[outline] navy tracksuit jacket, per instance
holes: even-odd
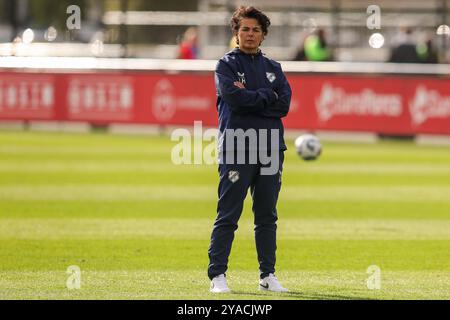
[[[210,262],[208,268],[208,275],[210,279],[220,274],[226,273],[230,251],[238,221],[242,212],[244,200],[249,187],[253,200],[253,205],[255,238],[261,279],[275,272],[276,232],[277,211],[276,205],[281,185],[282,166],[286,147],[283,136],[284,130],[281,118],[288,114],[291,97],[291,89],[288,83],[279,63],[264,56],[260,51],[256,54],[247,54],[236,48],[219,60],[215,72],[215,82],[217,93],[217,105],[219,116],[219,167],[220,180],[218,191],[219,198],[217,210],[217,215],[212,233],[210,246],[208,251]],[[262,148],[266,148],[266,145],[251,145],[248,141],[245,145],[246,163],[240,163],[236,161],[231,163],[224,160],[226,154],[230,152],[230,147],[235,148],[239,147],[234,143],[226,144],[227,137],[225,133],[227,129],[257,130],[264,129],[277,129],[279,133],[278,149],[272,150],[269,137],[266,149],[273,155],[277,153],[279,160],[276,174],[270,175],[261,175],[260,168],[267,165],[259,159],[256,163],[248,161],[248,154]],[[235,80],[245,84],[245,89],[240,89],[234,85]],[[240,151],[234,149],[236,154]]]

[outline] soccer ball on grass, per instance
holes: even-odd
[[[302,159],[307,160],[314,160],[318,158],[321,154],[322,148],[320,141],[315,135],[309,134],[304,134],[296,138],[295,143],[295,147],[298,154]]]

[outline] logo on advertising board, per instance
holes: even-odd
[[[167,121],[171,119],[174,115],[176,111],[176,104],[174,95],[173,90],[173,86],[171,82],[167,79],[160,79],[156,84],[154,89],[153,96],[152,112],[156,119],[162,121]]]
[[[178,111],[189,111],[192,115],[192,111],[196,112],[209,111],[214,104],[214,103],[210,96],[208,95],[203,96],[202,93],[197,92],[193,92],[189,95],[185,95],[177,92],[177,88],[168,78],[164,78],[157,81],[153,91],[152,108],[152,112],[156,119],[160,121],[168,121],[173,119]]]
[[[118,76],[114,77],[97,76],[88,78],[84,77],[72,76],[69,80],[67,96],[69,111],[69,119],[99,120],[105,121],[116,120],[129,120],[132,116],[134,101],[134,91],[131,79]]]
[[[401,115],[402,111],[402,98],[400,94],[385,94],[377,93],[369,88],[363,88],[360,92],[354,93],[347,93],[344,88],[334,87],[329,83],[325,83],[322,88],[319,96],[316,100],[316,108],[320,121],[325,122],[336,116],[342,115],[347,116],[374,116],[378,117],[382,116],[393,117],[397,117]]]
[[[450,117],[450,96],[444,96],[440,94],[437,90],[428,89],[423,85],[419,85],[416,89],[415,94],[413,98],[409,104],[409,108],[413,125],[418,126],[422,124],[431,118],[435,118],[444,119]]]
[[[54,79],[50,77],[34,76],[18,76],[2,75],[0,82],[0,118],[25,118],[48,119],[52,118],[54,114],[55,100],[55,94]]]

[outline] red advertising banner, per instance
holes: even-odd
[[[406,134],[425,133],[450,134],[450,79],[440,79],[412,77],[405,78],[397,77],[370,77],[304,76],[290,76],[290,81],[293,88],[293,103],[294,109],[285,120],[286,127],[314,129],[319,130],[337,130],[366,131],[389,134]]]
[[[217,126],[216,100],[213,74],[206,72],[178,73],[172,74],[161,72],[137,73],[120,72],[110,73],[57,73],[51,74],[0,72],[0,120],[33,120],[86,121],[94,124],[125,123],[185,125],[193,125],[194,121],[203,121],[204,126]],[[358,131],[407,135],[420,133],[439,134],[450,134],[450,79],[433,77],[415,77],[355,75],[338,76],[334,75],[321,75],[287,74],[293,91],[290,114],[284,119],[285,127],[294,129]]]
[[[135,100],[134,98],[133,77],[110,77],[103,75],[70,75],[66,77],[64,82],[67,83],[66,99],[62,102],[66,104],[67,118],[69,120],[103,121],[107,122],[118,121],[134,121],[134,106]]]
[[[0,72],[0,119],[54,119],[56,106],[55,89],[55,78],[52,76],[45,76],[31,77],[26,74],[13,74],[5,75]]]

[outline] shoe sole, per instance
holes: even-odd
[[[211,293],[230,293],[231,291],[232,290],[218,291],[210,290]]]

